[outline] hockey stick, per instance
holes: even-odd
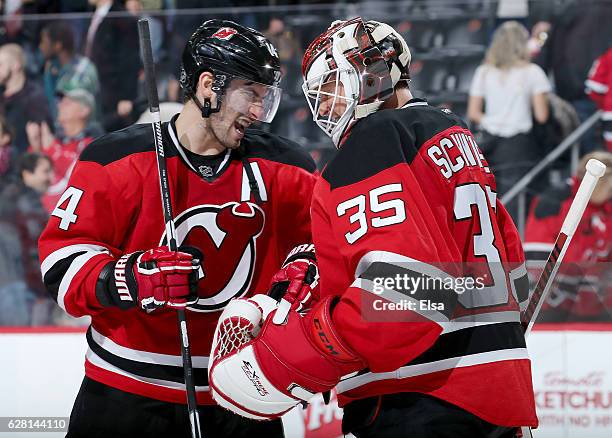
[[[599,179],[606,172],[606,165],[595,159],[590,159],[586,165],[586,172],[582,180],[563,223],[559,234],[533,292],[530,297],[529,302],[521,317],[521,322],[526,336],[529,334],[538,315],[545,299],[548,294],[566,251],[581,219],[595,187]]]
[[[550,290],[565,253],[580,222],[593,191],[599,179],[606,172],[606,166],[598,160],[590,159],[586,165],[586,172],[565,218],[553,248],[547,260],[525,310],[521,315],[521,322],[526,337],[530,332],[545,300]],[[523,438],[533,438],[530,427],[522,427],[521,430]]]
[[[157,91],[148,20],[143,18],[138,21],[139,39],[145,75],[145,84],[152,121],[153,134],[156,153],[162,203],[168,246],[171,251],[177,251],[176,231],[173,217],[164,147],[162,139],[158,92]],[[177,311],[179,330],[181,337],[181,349],[187,398],[187,405],[192,438],[201,438],[201,431],[197,407],[195,386],[193,376],[193,369],[188,334],[185,310],[179,308]]]

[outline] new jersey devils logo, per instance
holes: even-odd
[[[219,311],[233,298],[243,296],[247,291],[253,276],[255,261],[255,241],[262,231],[265,223],[265,214],[257,205],[247,202],[231,202],[221,206],[213,205],[201,205],[188,209],[176,217],[175,222],[178,244],[194,246],[200,249],[204,254],[203,267],[199,289],[200,296],[206,296],[193,305],[188,307],[192,310],[202,312]],[[166,245],[166,236],[164,232],[160,245]]]
[[[225,27],[221,28],[211,36],[214,38],[217,38],[223,40],[230,40],[234,35],[238,33],[236,29],[228,27]]]

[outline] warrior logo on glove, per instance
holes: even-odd
[[[198,249],[186,246],[180,247],[178,251],[170,251],[166,245],[146,251],[139,251],[122,256],[116,263],[110,263],[104,267],[99,277],[96,287],[96,295],[103,306],[116,306],[124,310],[130,309],[138,304],[142,310],[152,311],[165,306],[176,308],[185,307],[197,301],[198,273],[203,255]]]

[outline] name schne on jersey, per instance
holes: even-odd
[[[455,174],[467,167],[480,167],[487,173],[491,173],[488,165],[473,136],[469,131],[454,127],[443,132],[431,140],[428,145],[425,145],[427,155],[438,168],[440,172],[445,178],[449,179]]]

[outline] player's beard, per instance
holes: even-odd
[[[241,139],[235,139],[233,134],[234,128],[234,121],[226,118],[218,118],[215,123],[211,123],[210,130],[215,140],[222,146],[226,149],[237,149],[240,145]],[[211,118],[215,116],[214,114]]]

